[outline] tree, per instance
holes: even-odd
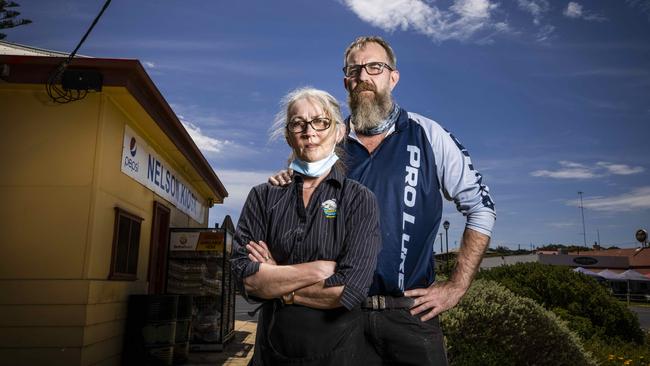
[[[17,19],[20,13],[14,9],[20,6],[17,2],[11,1],[0,0],[0,29],[7,29],[11,28],[32,23],[32,21],[28,19]],[[0,40],[1,40],[7,37],[4,33],[0,33]]]

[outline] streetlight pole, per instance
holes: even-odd
[[[584,247],[586,247],[586,232],[584,215],[583,196],[582,197],[583,193],[582,191],[578,191],[578,192],[580,199],[580,206],[582,219],[583,233],[583,237]]]
[[[449,257],[448,238],[448,230],[450,226],[450,224],[446,219],[443,223],[443,226],[445,230],[446,253],[445,255],[446,263],[446,269],[449,270]]]
[[[443,242],[442,233],[439,233],[440,239],[440,257],[439,255],[440,260],[442,260],[443,246]],[[442,267],[441,262],[438,266],[438,270],[439,268],[442,272]]]

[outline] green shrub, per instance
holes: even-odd
[[[444,313],[441,317],[444,332],[446,336],[450,364],[454,366],[497,365],[544,365],[555,366],[570,365],[575,366],[595,364],[589,353],[585,351],[579,340],[556,315],[540,306],[531,299],[519,296],[493,281],[476,280],[458,306]]]
[[[626,306],[610,296],[607,289],[595,280],[585,275],[573,271],[567,267],[547,265],[536,263],[521,263],[513,265],[497,267],[489,270],[481,271],[477,277],[498,282],[517,294],[532,299],[568,322],[568,326],[586,340],[595,337],[607,340],[611,342],[621,341],[642,344],[645,339],[637,318]]]
[[[645,332],[645,344],[639,345],[634,343],[617,341],[613,342],[603,341],[599,339],[593,338],[585,343],[585,348],[592,353],[593,357],[603,366],[622,366],[650,366],[650,332]]]

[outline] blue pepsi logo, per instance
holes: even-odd
[[[133,136],[130,141],[130,153],[132,157],[136,157],[135,156],[137,152],[137,149],[136,140]]]

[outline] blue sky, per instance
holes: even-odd
[[[635,246],[634,231],[650,225],[650,1],[633,0],[559,1],[535,0],[478,0],[434,1],[416,0],[248,1],[138,1],[114,0],[79,53],[99,57],[139,59],[198,144],[231,194],[224,204],[210,209],[210,225],[229,214],[236,220],[249,189],[285,165],[289,151],[284,141],[269,141],[268,132],[281,97],[294,88],[309,85],[329,91],[345,105],[341,68],[344,48],[358,35],[381,35],[396,49],[401,79],[394,93],[399,105],[433,119],[452,131],[469,150],[475,165],[481,172],[496,201],[497,219],[492,245],[519,246],[583,242],[577,191],[584,191],[587,244],[594,243],[599,232],[602,245]],[[103,5],[104,0],[21,0],[20,12],[34,23],[5,31],[9,41],[70,53]],[[465,221],[449,203],[442,215],[451,222],[450,248],[459,237]]]

